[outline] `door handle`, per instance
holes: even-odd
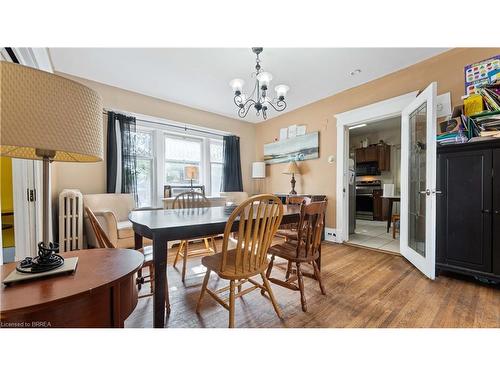
[[[428,196],[432,193],[431,192],[429,189],[424,190],[426,191],[421,191],[418,193],[423,194],[424,194]]]
[[[491,211],[488,209],[484,209],[483,208],[482,213],[488,214],[491,214]]]
[[[438,190],[433,190],[432,193],[435,194],[442,194],[442,191]]]

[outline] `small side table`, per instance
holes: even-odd
[[[385,199],[389,200],[388,201],[387,210],[387,233],[389,233],[391,224],[393,208],[393,203],[396,202],[400,202],[400,196],[383,196],[380,198]]]
[[[144,255],[136,250],[114,249],[92,249],[67,252],[60,255],[66,258],[77,256],[78,260],[77,270],[72,274],[53,276],[36,280],[22,282],[6,286],[2,283],[0,287],[0,327],[5,328],[63,327],[86,328],[111,327],[123,327],[125,320],[135,308],[137,303],[137,296],[136,273],[141,267],[144,261]],[[15,262],[0,266],[0,280],[2,280],[15,269]]]

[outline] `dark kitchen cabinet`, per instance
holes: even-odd
[[[365,157],[365,148],[357,148],[355,151],[356,159],[356,163],[362,163],[366,162]]]
[[[382,171],[389,171],[390,169],[390,147],[391,146],[383,144],[385,145],[377,145],[378,158],[379,168]]]
[[[482,142],[443,146],[438,148],[437,195],[437,234],[436,238],[437,254],[436,270],[448,270],[496,280],[500,280],[500,141],[482,141]]]
[[[356,159],[356,163],[374,162],[378,162],[378,167],[380,171],[390,171],[390,146],[385,144],[382,145],[378,144],[376,145],[371,145],[365,148],[357,148],[355,151]]]

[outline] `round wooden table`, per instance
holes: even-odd
[[[16,327],[123,327],[125,320],[136,307],[137,299],[136,273],[143,265],[144,255],[135,250],[113,249],[92,249],[68,252],[61,254],[64,258],[78,257],[78,263],[76,271],[72,274],[53,276],[37,280],[27,281],[6,286],[2,283],[0,293],[0,328]],[[0,271],[0,281],[16,268],[15,262],[1,266]]]

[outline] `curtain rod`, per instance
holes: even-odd
[[[183,126],[171,124],[164,122],[150,120],[137,117],[133,116],[134,117],[139,121],[153,124],[168,126],[186,131],[193,131],[206,134],[220,136],[220,137],[225,136],[222,134],[208,131],[200,129],[191,128],[185,125]],[[108,115],[108,112],[115,112],[113,111],[103,110],[103,114]],[[114,113],[118,113],[120,112],[116,112]]]

